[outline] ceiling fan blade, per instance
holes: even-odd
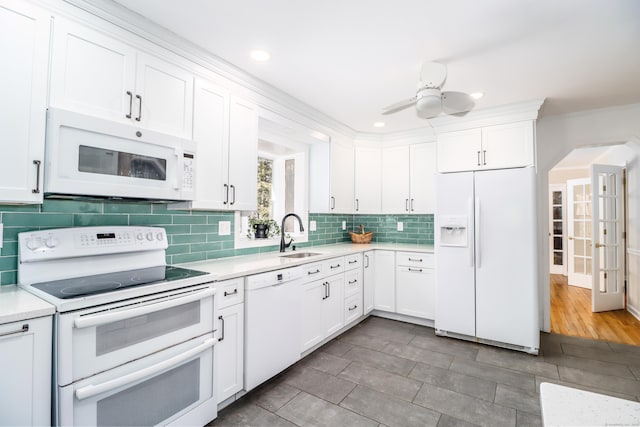
[[[413,97],[399,102],[395,103],[383,108],[383,110],[382,114],[385,115],[391,114],[400,111],[413,105],[415,105],[414,104],[416,100],[416,96]]]
[[[447,75],[447,67],[443,64],[435,62],[424,62],[421,69],[420,78],[422,85],[433,88],[440,88],[444,83],[446,79]]]
[[[475,103],[474,99],[469,95],[465,93],[461,92],[455,92],[449,91],[442,93],[442,109],[445,114],[455,114],[468,112],[470,110],[474,107]]]

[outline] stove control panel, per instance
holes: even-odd
[[[165,228],[155,227],[147,227],[125,226],[117,227],[103,226],[101,227],[84,227],[44,230],[20,233],[18,237],[20,262],[25,262],[65,258],[158,250],[164,251],[168,246]]]

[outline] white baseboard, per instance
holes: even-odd
[[[627,305],[627,311],[633,315],[636,319],[640,320],[640,310],[630,305]]]

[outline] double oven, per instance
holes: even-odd
[[[216,417],[217,404],[213,367],[214,347],[217,342],[215,327],[215,277],[208,273],[165,265],[166,235],[164,229],[152,227],[88,227],[27,232],[19,234],[19,282],[22,287],[55,305],[53,370],[54,392],[52,422],[61,425],[129,426],[170,425],[204,425]]]

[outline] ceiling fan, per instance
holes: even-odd
[[[442,92],[441,89],[446,80],[447,74],[447,69],[445,65],[437,62],[424,62],[421,67],[420,78],[416,95],[414,97],[395,103],[383,108],[383,115],[391,114],[402,110],[415,104],[418,116],[426,119],[435,117],[441,113],[450,114],[459,114],[466,113],[474,107],[475,103],[473,98],[468,94],[461,92],[456,92],[450,91]]]

